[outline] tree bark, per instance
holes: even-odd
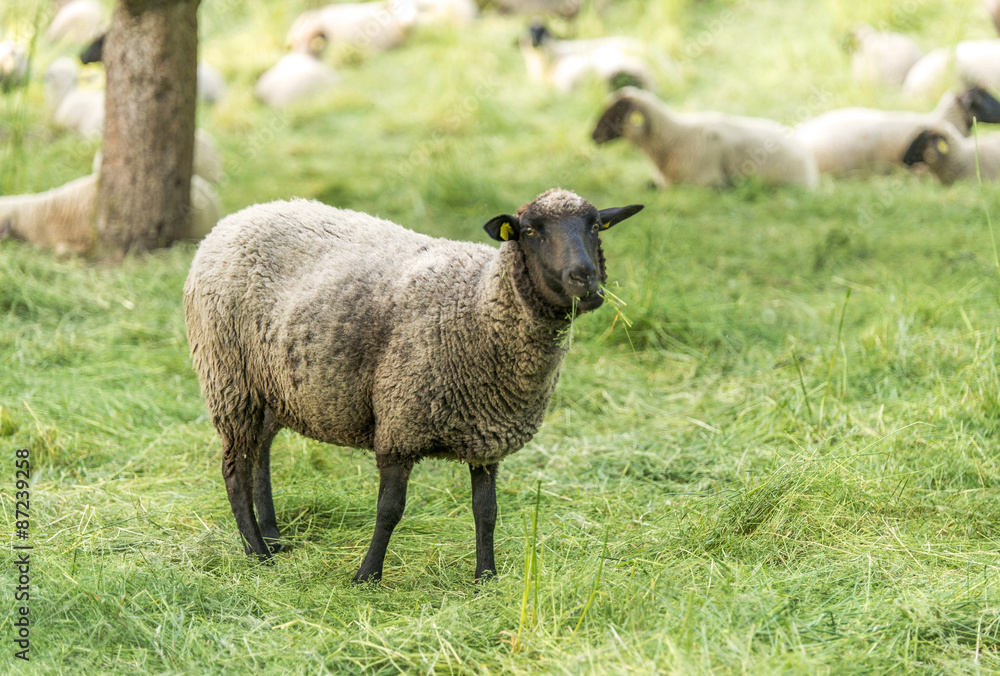
[[[197,11],[199,0],[117,0],[103,55],[106,71],[105,125],[96,217],[98,256],[120,259],[128,252],[168,246],[188,231],[191,215],[190,198],[195,122],[197,52]]]

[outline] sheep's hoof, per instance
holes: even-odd
[[[353,583],[356,585],[361,585],[369,583],[376,585],[380,584],[381,576],[381,572],[375,572],[362,576],[361,570],[353,577]]]
[[[265,544],[267,544],[269,550],[272,555],[284,551],[288,548],[285,544],[279,541],[269,541],[265,540]]]

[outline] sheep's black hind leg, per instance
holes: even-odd
[[[498,463],[484,466],[470,466],[472,489],[472,502],[476,533],[476,554],[477,562],[475,576],[476,581],[496,575],[494,555],[494,532],[497,512],[496,495],[496,478]]]
[[[262,436],[258,449],[257,458],[254,470],[254,478],[253,495],[259,528],[265,543],[271,553],[277,553],[283,550],[277,525],[272,493],[272,488],[270,474],[270,452],[271,444],[281,426],[275,419],[271,410],[267,408],[265,413]]]
[[[235,519],[243,540],[245,552],[249,554],[256,554],[260,560],[270,559],[270,552],[263,539],[253,510],[253,463],[251,443],[238,442],[223,436],[223,474],[227,492]]]
[[[390,464],[380,468],[380,480],[375,531],[369,549],[360,569],[353,579],[356,584],[371,581],[377,582],[381,579],[387,546],[393,530],[403,515],[405,504],[407,485],[411,467],[397,464]]]

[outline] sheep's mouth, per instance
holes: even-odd
[[[601,290],[597,289],[598,290],[586,292],[580,295],[573,296],[573,300],[579,311],[584,312],[596,309],[602,305],[605,299]]]

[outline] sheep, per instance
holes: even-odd
[[[415,463],[426,457],[448,458],[470,465],[477,550],[476,580],[494,574],[493,534],[496,509],[495,486],[498,463],[531,440],[543,418],[568,347],[562,338],[573,314],[594,310],[604,302],[600,285],[606,275],[599,233],[642,210],[641,204],[599,210],[573,192],[553,188],[512,214],[493,217],[483,227],[501,247],[427,237],[373,216],[303,200],[255,205],[224,219],[199,246],[183,290],[189,348],[214,425],[222,439],[224,481],[246,553],[267,561],[282,548],[271,493],[269,445],[283,426],[319,441],[373,451],[380,477],[374,538],[354,582],[380,581],[387,542],[403,512],[408,478]]]
[[[925,163],[932,174],[944,185],[949,185],[958,180],[977,180],[977,152],[979,173],[983,180],[995,182],[1000,179],[1000,133],[994,133],[981,136],[977,139],[961,135],[951,124],[943,123],[921,130],[902,156],[902,161],[909,166],[919,163]]]
[[[214,104],[223,98],[227,92],[226,81],[219,71],[206,61],[200,60],[197,65],[196,78],[196,94],[198,98],[210,104]],[[79,58],[80,62],[85,65],[93,63],[103,62],[103,51],[107,33],[102,33],[81,51]]]
[[[471,22],[478,16],[478,8],[473,0],[416,0],[416,22],[420,25],[439,24],[443,23],[459,25]]]
[[[852,50],[851,56],[852,74],[855,81],[902,86],[907,74],[912,66],[923,57],[924,52],[911,37],[898,33],[887,31],[877,31],[867,24],[860,24],[854,28],[851,34]]]
[[[277,63],[261,75],[255,86],[254,93],[259,100],[272,107],[283,108],[298,100],[323,93],[333,88],[339,81],[339,77],[333,69],[321,61],[318,56],[311,53],[292,52],[282,57]]]
[[[313,44],[318,38],[362,52],[380,52],[397,46],[405,40],[417,18],[417,10],[413,0],[385,0],[379,2],[331,4],[316,10],[308,10],[297,17],[287,35],[286,42],[293,52],[304,53],[315,51]]]
[[[527,14],[538,14],[547,13],[556,14],[566,18],[573,18],[578,14],[581,4],[581,0],[494,0],[490,4],[496,6],[501,12]]]
[[[946,93],[932,112],[924,113],[905,111],[888,111],[858,107],[833,110],[799,124],[796,128],[796,134],[814,156],[820,172],[843,176],[847,175],[884,172],[900,166],[902,156],[907,146],[922,127],[943,121],[952,124],[964,134],[968,134],[974,117],[983,122],[1000,122],[1000,102],[983,89],[971,87],[960,94]]]
[[[104,12],[100,4],[94,0],[71,0],[59,8],[49,25],[46,32],[46,39],[53,43],[66,42],[76,44],[84,44],[95,38],[101,31],[104,20]]]
[[[217,142],[212,135],[202,128],[196,128],[194,136],[193,165],[192,170],[193,175],[198,176],[206,181],[212,186],[217,186],[222,179],[224,173],[221,155]],[[95,174],[99,172],[102,160],[102,153],[99,149],[95,154],[92,163],[92,170]]]
[[[8,92],[17,87],[21,86],[26,82],[28,66],[27,51],[26,46],[13,40],[0,41],[0,91]]]
[[[89,89],[78,89],[79,70],[74,60],[68,57],[60,57],[51,64],[45,75],[46,98],[53,117],[53,121],[57,126],[73,130],[86,137],[97,138],[102,134],[105,108],[105,95],[103,90]]]
[[[546,83],[563,93],[574,90],[589,78],[594,77],[615,85],[624,81],[646,88],[650,87],[652,80],[648,65],[640,55],[644,50],[640,41],[623,37],[609,37],[585,40],[561,40],[554,37],[544,25],[535,23],[518,41],[530,78],[535,81]]]
[[[984,0],[983,3],[998,33],[1000,33],[1000,0]]]
[[[795,139],[791,129],[772,120],[736,116],[713,112],[677,113],[650,93],[628,86],[614,94],[592,133],[593,140],[600,145],[623,136],[641,149],[654,164],[657,175],[656,182],[661,188],[671,184],[686,183],[720,188],[731,186],[739,179],[753,176],[770,185],[791,184],[814,189],[819,181],[815,163],[804,146]]]
[[[923,57],[910,69],[903,86],[904,94],[912,98],[928,98],[937,94],[946,89],[952,80],[968,85],[973,85],[992,90],[1000,89],[1000,39],[985,39],[961,41],[952,48],[941,48],[933,50]]]
[[[72,254],[85,255],[91,251],[96,239],[96,231],[94,222],[98,177],[96,172],[44,192],[0,197],[0,239],[12,238],[26,241],[38,247],[51,249],[58,257]],[[181,239],[202,239],[221,217],[221,205],[215,191],[209,183],[198,176],[192,176],[191,189],[192,216],[188,231],[182,233]]]

